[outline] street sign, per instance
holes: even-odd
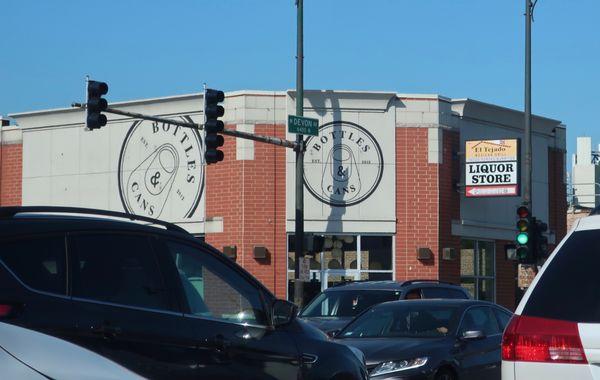
[[[530,286],[534,279],[538,271],[537,266],[533,264],[518,264],[518,278],[517,282],[518,287],[522,289]]]
[[[300,267],[299,280],[302,281],[308,282],[310,279],[310,257],[308,256],[303,256],[305,257],[300,257]]]
[[[519,160],[518,139],[506,139],[504,140],[486,140],[466,141],[465,148],[465,193],[466,197],[486,197],[519,196]]]
[[[288,132],[291,133],[306,135],[318,136],[319,123],[317,119],[303,117],[292,115],[288,115]]]
[[[507,186],[467,186],[465,192],[467,197],[483,197],[506,196],[514,196],[518,195],[517,185],[509,185]]]

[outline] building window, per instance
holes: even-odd
[[[394,280],[393,265],[393,236],[363,235],[325,235],[322,250],[311,255],[310,264],[310,276],[311,280],[305,287],[308,300],[322,290],[342,282],[364,280]],[[293,300],[293,286],[295,262],[295,252],[294,235],[289,235],[288,242],[288,299]]]
[[[461,253],[460,257],[461,261],[461,285],[467,289],[475,299],[483,300],[495,302],[495,244],[491,241],[483,241],[479,240],[461,239]]]

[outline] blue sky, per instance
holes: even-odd
[[[115,101],[199,92],[203,83],[226,90],[249,89],[285,89],[295,87],[295,0],[180,0],[176,1],[130,0],[85,1],[69,0],[2,0],[2,21],[0,39],[0,114],[68,106],[73,101],[83,99],[85,73],[110,84],[109,101]],[[398,92],[437,93],[452,97],[467,97],[520,109],[523,105],[524,0],[305,0],[305,87],[324,89],[389,90]],[[600,143],[597,115],[600,83],[600,29],[597,25],[600,6],[599,0],[538,0],[533,31],[533,112],[561,120],[567,125],[569,156],[574,150],[575,136],[590,135],[595,144]]]

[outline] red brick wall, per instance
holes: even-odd
[[[254,160],[236,160],[236,142],[234,138],[226,136],[223,150],[225,154],[224,161],[207,167],[206,218],[223,217],[223,233],[206,233],[206,241],[219,249],[226,245],[237,245],[237,262],[250,272],[279,297],[286,298],[286,273],[287,257],[285,223],[285,149],[273,145],[254,142]],[[285,125],[260,124],[255,126],[255,133],[285,138]],[[265,246],[269,253],[267,260],[258,260],[253,257],[253,246]],[[214,191],[217,186],[220,190]]]
[[[442,253],[442,248],[454,248],[456,255],[456,259],[452,260],[440,260],[439,273],[440,280],[460,284],[460,237],[452,235],[451,230],[452,220],[460,220],[460,195],[456,188],[456,184],[460,181],[460,161],[457,154],[460,150],[460,135],[458,132],[445,130],[443,133],[443,162],[440,166],[439,175],[439,191],[440,213],[439,217],[440,243],[440,258]]]
[[[517,264],[515,261],[506,259],[505,248],[505,244],[511,244],[515,243],[511,241],[502,241],[496,240],[496,303],[514,311],[516,305],[515,296],[516,284]]]
[[[564,183],[565,157],[565,152],[559,149],[549,148],[548,153],[548,173],[549,195],[549,218],[548,222],[549,230],[556,234],[556,243],[558,244],[562,238],[566,235],[567,229],[567,213],[566,184]],[[550,251],[555,246],[549,246]]]
[[[7,144],[5,145],[0,145],[0,206],[8,206],[21,205],[22,199],[22,144]]]
[[[397,215],[396,236],[396,255],[395,260],[397,280],[410,279],[437,279],[439,274],[438,260],[439,256],[438,187],[438,164],[428,164],[428,128],[411,128],[396,128],[396,211]],[[418,247],[429,248],[434,254],[434,258],[423,262],[416,259]]]

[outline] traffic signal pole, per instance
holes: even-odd
[[[533,12],[535,5],[531,0],[525,0],[526,6],[526,13],[525,60],[525,118],[524,143],[525,157],[523,175],[523,204],[527,205],[531,211],[532,210],[532,126],[531,103],[531,25]]]
[[[293,149],[295,150],[298,146],[296,142],[271,136],[259,135],[225,128],[221,133],[222,134],[234,137],[252,140]],[[109,107],[102,112],[116,114],[133,118],[153,121],[201,130],[205,129],[202,124],[185,122],[178,120],[171,119],[148,115],[120,110]],[[86,108],[86,105],[81,103],[72,103],[72,107],[79,108]]]
[[[300,308],[303,304],[303,283],[300,279],[300,262],[304,255],[304,178],[304,138],[302,134],[296,134],[296,156],[295,205],[295,262],[294,301]],[[296,0],[297,12],[297,54],[296,58],[297,62],[296,93],[296,116],[303,116],[304,89],[303,82],[303,0]]]

